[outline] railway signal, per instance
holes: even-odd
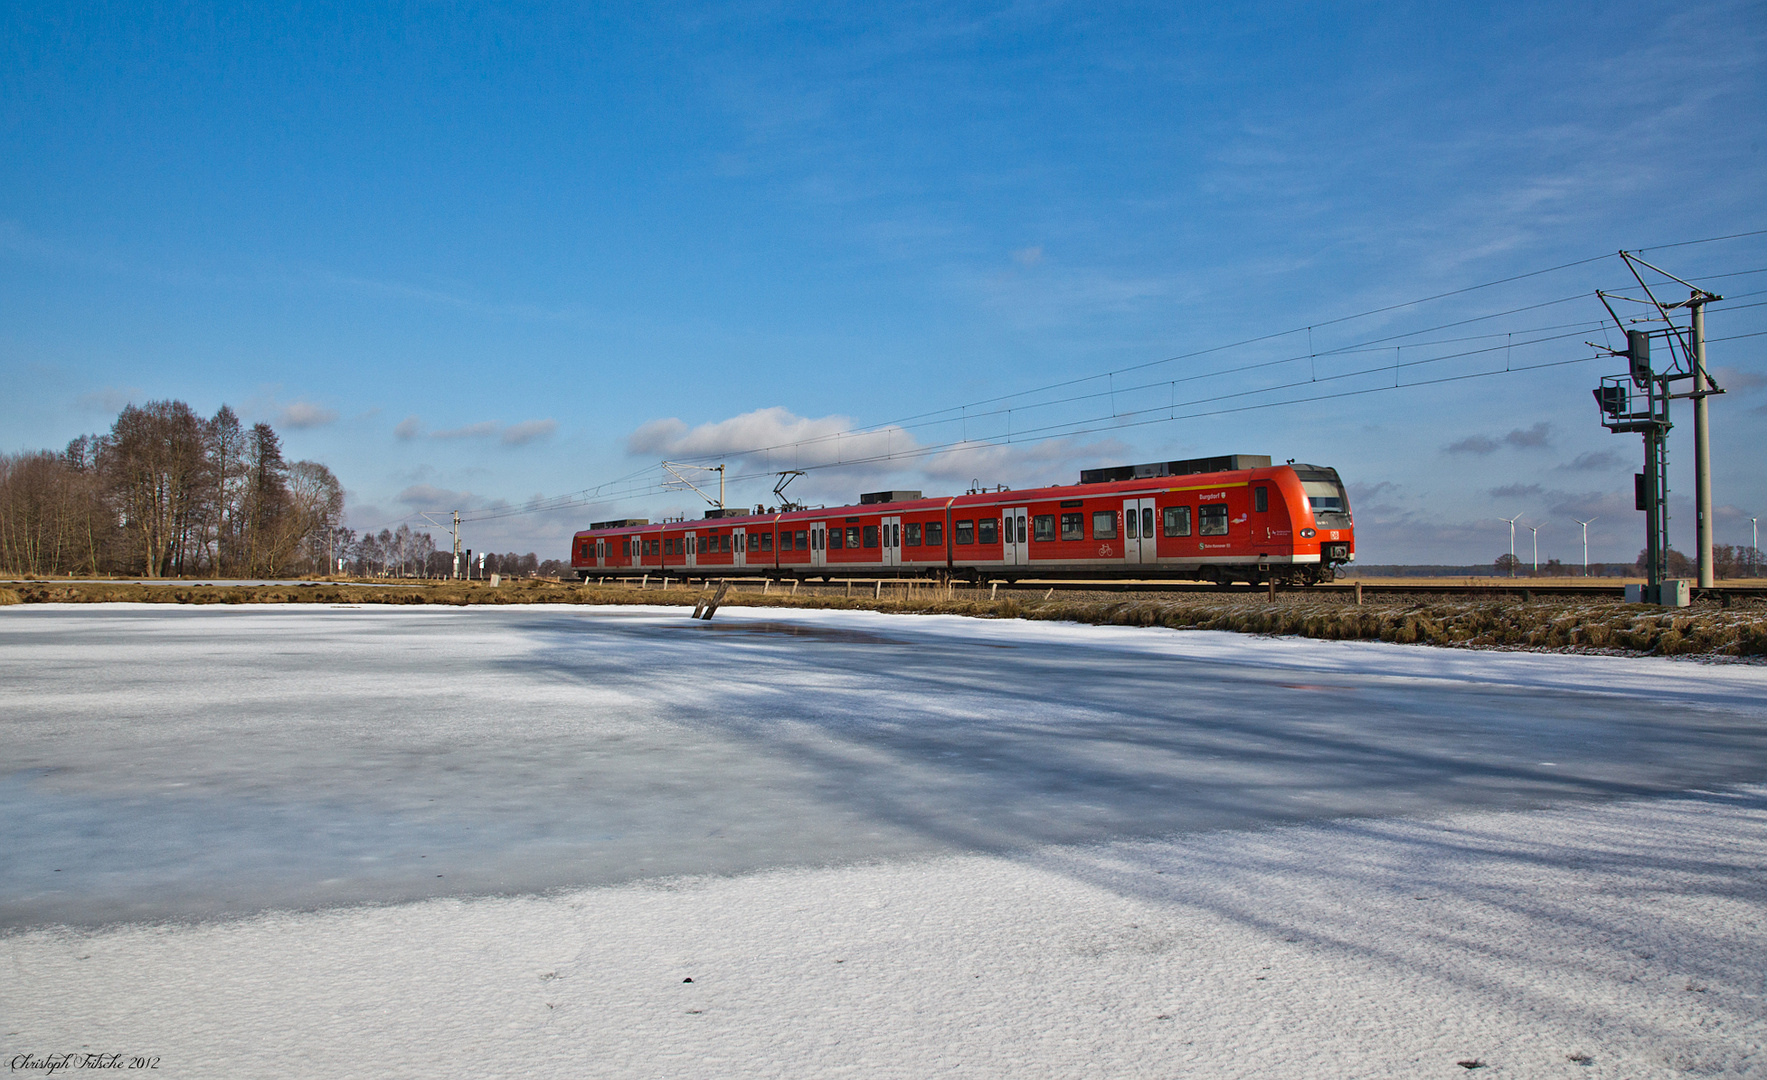
[[[1671,428],[1670,401],[1689,398],[1695,402],[1695,466],[1700,588],[1713,587],[1709,431],[1706,398],[1724,391],[1711,383],[1705,367],[1704,305],[1724,298],[1699,288],[1623,250],[1620,255],[1646,295],[1643,300],[1597,291],[1597,296],[1627,338],[1627,349],[1620,351],[1589,343],[1611,355],[1628,359],[1628,373],[1623,376],[1605,376],[1593,392],[1605,426],[1613,433],[1640,433],[1644,443],[1644,470],[1635,480],[1635,503],[1646,515],[1646,589],[1641,599],[1650,603],[1662,603],[1686,594],[1662,587],[1667,577],[1668,532],[1667,436]],[[1638,271],[1640,265],[1689,288],[1689,300],[1666,304],[1658,299]],[[1628,324],[1616,312],[1609,299],[1647,305],[1655,313],[1634,321],[1661,322],[1661,329],[1640,328]],[[1652,364],[1651,337],[1662,337],[1669,348],[1670,364],[1660,374]],[[1676,324],[1670,313],[1683,307],[1691,313],[1686,329]],[[1691,389],[1674,393],[1674,384],[1692,381]]]

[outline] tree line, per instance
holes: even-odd
[[[1713,570],[1715,579],[1748,578],[1760,576],[1767,568],[1761,552],[1748,545],[1715,545],[1713,549]],[[1588,576],[1647,576],[1647,551],[1641,551],[1633,564],[1613,563],[1590,563]],[[1666,554],[1668,576],[1672,578],[1693,578],[1698,576],[1698,561],[1672,548]],[[1505,553],[1493,562],[1499,576],[1524,577],[1536,576],[1533,567],[1521,558]],[[1583,571],[1580,565],[1568,565],[1555,558],[1540,565],[1537,577],[1577,576]]]
[[[123,408],[109,432],[73,439],[64,450],[0,455],[0,568],[14,574],[271,577],[329,569],[345,504],[341,486],[327,467],[314,461],[285,461],[277,433],[268,422],[245,426],[228,405],[204,419],[182,401],[158,401]]]
[[[445,579],[453,575],[455,568],[451,548],[438,546],[430,533],[413,531],[407,524],[401,524],[397,529],[383,528],[377,533],[367,530],[358,535],[353,529],[336,529],[334,544],[339,572],[356,577],[403,577]],[[535,553],[521,554],[473,553],[469,563],[464,552],[460,572],[463,577],[488,578],[492,573],[504,577],[561,576],[569,572],[568,565],[558,560],[541,561]]]

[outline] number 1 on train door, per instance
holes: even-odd
[[[1155,511],[1155,500],[1151,498],[1131,498],[1123,501],[1123,539],[1125,564],[1153,564],[1157,559]]]

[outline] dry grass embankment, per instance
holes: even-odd
[[[1614,651],[1637,654],[1767,656],[1767,603],[1744,600],[1729,608],[1704,604],[1678,611],[1586,598],[1375,600],[1358,606],[1344,597],[1286,591],[1273,603],[1260,594],[1065,594],[1046,598],[1029,591],[1006,592],[992,599],[986,590],[887,583],[878,598],[869,583],[852,590],[838,584],[761,593],[758,583],[745,583],[726,596],[725,605],[867,610],[1067,621],[1105,625],[1149,626],[1452,646]],[[480,582],[442,582],[400,587],[322,582],[260,586],[31,582],[0,589],[0,604],[60,602],[131,602],[201,604],[297,604],[490,605],[534,603],[691,606],[705,594],[697,587],[586,586],[540,580],[510,582],[497,589]]]

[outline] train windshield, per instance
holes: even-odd
[[[1340,513],[1345,512],[1341,490],[1336,484],[1318,481],[1302,481],[1302,486],[1308,498],[1310,508],[1315,514],[1323,512]]]

